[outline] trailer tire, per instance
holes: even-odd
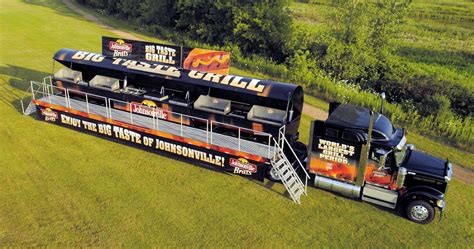
[[[273,168],[274,167],[269,167],[266,173],[267,177],[270,181],[276,182],[280,182],[281,180],[281,179]]]
[[[410,201],[406,207],[406,214],[408,219],[416,223],[421,224],[427,224],[433,221],[433,220],[435,216],[435,210],[431,204],[426,201],[418,199],[416,200]]]

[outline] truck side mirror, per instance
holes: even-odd
[[[383,169],[385,167],[386,157],[387,159],[387,154],[380,156],[380,158],[378,164],[378,169],[379,171]]]
[[[415,145],[411,144],[408,144],[407,147],[407,149],[412,151],[415,150]]]

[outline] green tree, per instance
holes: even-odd
[[[352,82],[361,84],[365,88],[374,87],[384,74],[387,67],[387,58],[395,48],[395,44],[392,41],[397,33],[403,20],[407,13],[411,0],[384,0],[370,1],[338,0],[333,3],[338,7],[334,19],[335,26],[331,29],[329,36],[327,51],[322,59],[321,66],[328,72],[333,74],[336,78],[348,80]]]
[[[185,0],[178,1],[176,9],[179,16],[176,21],[176,28],[184,32],[190,37],[211,44],[221,45],[230,43],[237,44],[245,54],[255,53],[271,57],[280,62],[284,60],[286,55],[284,51],[285,46],[292,33],[292,19],[288,10],[287,11],[288,2],[284,0],[267,0],[254,2],[249,0],[231,1],[221,0],[213,1],[199,0],[195,1]]]
[[[240,1],[234,12],[235,13],[233,34],[235,42],[245,51],[251,53],[257,53],[271,57],[280,63],[286,59],[285,48],[293,32],[292,25],[292,18],[288,9],[288,1],[282,0],[265,0],[261,1]]]

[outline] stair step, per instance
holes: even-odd
[[[295,185],[291,188],[289,189],[294,193],[304,192],[303,191],[303,187],[301,185],[297,184],[298,185]]]
[[[35,104],[32,102],[30,102],[27,107],[24,113],[24,115],[29,115],[36,112],[37,109]]]
[[[276,169],[277,168],[281,168],[281,166],[285,164],[285,161],[283,160],[279,160],[281,161],[277,161],[275,164]]]
[[[290,177],[290,178],[287,182],[288,187],[291,188],[296,181],[297,180],[293,177]]]
[[[282,182],[290,196],[296,204],[300,204],[300,199],[301,195],[303,195],[305,187],[296,171],[293,166],[287,158],[284,153],[282,149],[278,147],[275,147],[275,156],[273,161],[272,159],[272,166],[277,172],[281,177]]]
[[[283,173],[283,177],[281,178],[286,179],[293,174],[292,173],[290,170],[287,170],[287,171]]]

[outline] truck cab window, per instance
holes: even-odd
[[[342,134],[342,138],[345,140],[357,142],[359,141],[357,137],[354,133],[350,132],[343,132]]]
[[[402,150],[396,150],[394,153],[395,161],[398,167],[399,166],[400,166],[404,159],[405,159],[407,147],[406,145],[404,146],[403,146]]]
[[[331,137],[337,138],[338,136],[338,130],[331,128],[327,128],[326,131],[326,136]]]
[[[381,133],[377,131],[374,130],[372,133],[372,139],[377,140],[388,140],[388,138]]]

